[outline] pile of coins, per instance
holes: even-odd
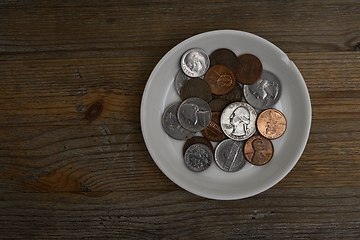
[[[259,166],[266,164],[271,160],[274,150],[271,140],[281,137],[286,129],[286,118],[282,112],[272,107],[278,102],[281,94],[281,85],[277,77],[269,71],[264,70],[261,62],[255,55],[249,54],[236,55],[232,50],[225,48],[217,49],[209,55],[201,48],[191,48],[184,53],[180,60],[180,68],[174,79],[174,86],[182,101],[171,104],[165,110],[162,117],[162,125],[166,133],[171,137],[178,140],[186,140],[183,148],[184,164],[192,171],[200,172],[206,170],[214,160],[217,166],[225,172],[236,172],[243,168],[246,162]]]

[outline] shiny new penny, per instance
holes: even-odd
[[[239,65],[239,61],[235,53],[229,49],[223,48],[216,50],[210,54],[210,64],[211,66],[218,65],[222,65],[226,66],[231,69],[235,74],[238,69]]]
[[[180,95],[182,99],[183,100],[184,100],[191,97],[197,97],[202,99],[208,102],[212,100],[212,93],[210,87],[208,83],[202,79],[198,78],[191,78],[185,82],[180,91]]]
[[[205,138],[211,141],[215,142],[219,142],[227,138],[227,137],[223,132],[220,125],[220,117],[221,113],[219,112],[212,112],[212,115],[211,120],[208,126],[203,130],[201,132]]]
[[[235,75],[237,81],[243,84],[249,85],[255,83],[260,77],[262,73],[263,69],[262,63],[261,62],[255,55],[249,54],[243,54],[238,57],[239,62],[239,66],[238,70]]]
[[[214,159],[213,151],[208,147],[205,145],[200,143],[196,143],[187,148],[184,155],[184,161],[186,166],[191,170],[196,172],[200,172],[205,170],[209,168]]]
[[[213,94],[220,95],[226,94],[230,92],[234,87],[236,82],[234,73],[227,67],[223,65],[216,65],[209,68],[209,69],[206,73],[204,78],[208,83],[210,87]]]
[[[194,144],[200,143],[205,145],[209,147],[212,151],[214,151],[213,147],[209,140],[203,137],[199,136],[195,136],[191,138],[186,141],[183,147],[183,156],[188,148],[189,147]]]
[[[260,135],[255,135],[253,136],[247,140],[244,146],[244,153],[246,160],[250,162],[251,164],[259,166],[263,165],[269,162],[273,156],[274,150],[272,142],[268,139]]]
[[[271,108],[271,109],[264,110],[258,117],[257,122],[257,128],[260,134],[266,138],[271,139],[276,139],[282,136],[286,130],[287,124],[286,118],[282,112],[276,109]]]

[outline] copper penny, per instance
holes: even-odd
[[[184,100],[191,97],[197,97],[202,99],[207,102],[208,102],[212,100],[212,93],[210,87],[208,83],[202,79],[198,78],[192,78],[188,80],[187,80],[185,84],[182,87],[180,91],[180,95],[182,99],[183,100]]]
[[[226,99],[218,98],[216,98],[209,102],[209,105],[210,107],[213,112],[220,112],[224,110],[225,108],[229,103]]]
[[[249,85],[255,83],[260,77],[262,73],[263,69],[262,63],[261,62],[255,55],[249,54],[243,54],[238,57],[239,63],[239,67],[235,75],[236,75],[236,80],[241,83],[244,84]]]
[[[246,160],[250,162],[251,164],[259,166],[263,165],[269,162],[273,156],[274,150],[272,142],[268,139],[260,135],[255,135],[253,136],[247,140],[244,146],[244,153]]]
[[[271,109],[264,110],[258,117],[257,122],[257,128],[260,134],[266,138],[271,139],[276,139],[282,136],[286,130],[287,124],[286,118],[282,112],[276,109],[271,108]]]
[[[221,113],[219,112],[212,112],[212,115],[210,123],[205,129],[201,131],[204,137],[210,141],[219,142],[227,138],[223,131],[222,130],[220,124],[220,117]]]
[[[235,53],[229,49],[225,48],[220,48],[211,53],[210,58],[210,64],[211,66],[218,65],[222,65],[226,66],[231,69],[235,74],[238,69],[239,65],[239,61]]]
[[[186,151],[191,145],[200,143],[205,145],[211,149],[211,151],[214,151],[213,147],[209,140],[203,137],[199,136],[194,136],[186,141],[183,147],[183,153],[184,155]]]
[[[220,95],[226,94],[230,92],[234,87],[236,82],[234,73],[227,67],[223,65],[216,65],[209,68],[209,69],[206,73],[204,78],[208,83],[210,87],[213,94]]]

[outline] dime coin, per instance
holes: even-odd
[[[262,65],[261,61],[254,55],[250,54],[243,54],[238,57],[239,61],[239,66],[238,70],[235,75],[236,75],[236,80],[241,83],[249,85],[254,83],[258,80],[262,73],[263,68]]]
[[[197,48],[193,48],[188,50],[182,55],[180,62],[181,68],[182,70],[187,76],[192,77],[199,77],[205,74],[208,69],[210,65],[210,60],[208,55],[203,49]]]
[[[210,123],[211,117],[211,109],[208,103],[201,99],[196,97],[192,97],[183,101],[178,108],[177,114],[178,120],[181,126],[188,130],[193,132],[197,132],[202,130]]]
[[[227,137],[223,132],[220,126],[220,112],[212,112],[212,115],[211,120],[208,126],[203,130],[201,132],[205,138],[211,141],[218,142],[219,142],[227,138]]]
[[[189,77],[183,73],[184,72],[180,69],[175,76],[174,80],[174,84],[176,91],[178,94],[179,96],[180,94],[180,92],[182,87],[185,83],[186,81],[190,79],[190,77]]]
[[[240,84],[236,83],[233,89],[228,93],[220,96],[216,95],[213,97],[217,98],[226,99],[228,103],[239,101],[242,101],[243,91],[242,86],[241,88]]]
[[[234,73],[227,67],[223,65],[216,65],[209,68],[209,69],[206,73],[204,78],[208,83],[210,86],[212,93],[216,94],[217,95],[222,95],[230,92],[234,87],[236,82]]]
[[[284,133],[286,129],[287,125],[287,123],[286,119],[284,115],[281,111],[271,108],[273,109],[268,109],[263,111],[259,116],[257,120],[257,128],[260,134],[266,138],[271,139],[275,139],[281,137]]]
[[[207,146],[211,149],[212,153],[214,151],[213,147],[209,140],[203,137],[199,136],[195,136],[191,138],[186,141],[183,147],[183,155],[184,155],[188,147],[189,147],[194,144],[199,143],[203,144]]]
[[[162,116],[162,124],[163,128],[168,135],[173,138],[179,140],[185,140],[190,138],[194,136],[196,132],[194,132],[187,130],[181,126],[178,120],[177,115],[177,110],[180,103],[174,103],[167,107]]]
[[[250,85],[244,85],[243,89],[245,98],[248,103],[254,107],[258,109],[266,109],[271,107],[277,103],[280,97],[281,93],[281,85],[279,79],[272,73],[268,71],[264,70],[259,80],[254,83]]]
[[[211,66],[218,65],[222,65],[226,66],[231,69],[235,74],[238,69],[239,65],[239,61],[235,53],[229,49],[223,48],[216,50],[210,54],[210,62]]]
[[[249,138],[253,135],[256,130],[256,122],[257,114],[253,107],[247,103],[243,102],[235,102],[228,105],[223,111],[221,115],[220,124],[223,131],[228,137],[236,141],[245,140]]]
[[[226,139],[218,144],[215,150],[214,158],[216,163],[219,167],[221,169],[224,171],[229,172],[235,172],[240,170],[245,165],[246,161],[245,157],[243,153],[243,148],[244,142],[242,141],[237,141],[230,139]]]
[[[198,78],[191,78],[183,85],[181,90],[180,93],[182,100],[184,100],[191,97],[197,97],[202,99],[208,102],[212,100],[212,93],[210,87],[208,83],[202,79]]]
[[[213,153],[211,149],[205,145],[200,143],[196,143],[198,144],[194,144],[187,148],[185,152],[184,157],[185,165],[191,170],[196,172],[200,172],[205,170],[209,168],[214,158],[214,157]]]
[[[259,166],[263,165],[269,162],[273,156],[274,150],[272,142],[268,139],[260,135],[254,135],[246,141],[244,148],[244,153],[246,160],[250,162],[251,164]]]
[[[212,111],[215,112],[222,112],[223,110],[229,103],[226,99],[218,98],[216,98],[209,102],[209,105]]]

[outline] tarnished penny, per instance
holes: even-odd
[[[271,109],[264,110],[258,117],[257,122],[257,128],[260,134],[266,138],[271,139],[276,139],[282,136],[286,130],[287,124],[286,118],[282,112],[276,109],[271,108]]]
[[[225,134],[230,138],[237,141],[245,140],[251,137],[254,133],[256,129],[256,122],[257,114],[255,110],[252,106],[247,103],[243,102],[235,102],[228,105],[223,111],[221,115],[220,121],[221,127]]]
[[[220,117],[221,113],[219,112],[212,112],[212,115],[211,120],[208,126],[203,130],[201,132],[205,138],[211,141],[215,142],[219,142],[227,138],[227,137],[223,132],[220,126]]]
[[[249,104],[258,109],[267,109],[271,107],[277,103],[281,95],[281,85],[279,79],[272,73],[268,71],[264,70],[258,81],[253,84],[249,85],[244,85],[243,92],[244,90],[244,97]]]
[[[239,63],[239,67],[235,75],[238,82],[249,85],[255,83],[260,77],[262,73],[263,69],[262,63],[261,62],[255,55],[249,54],[243,54],[238,57]]]
[[[213,112],[220,112],[224,110],[225,108],[229,103],[226,99],[218,98],[216,98],[209,102],[209,105],[210,107]]]
[[[273,156],[274,150],[272,142],[268,139],[260,135],[255,135],[253,136],[247,140],[244,146],[244,153],[246,160],[250,162],[251,164],[259,166],[263,165],[269,162]]]
[[[226,66],[231,69],[235,74],[238,69],[239,65],[239,61],[235,53],[229,49],[225,48],[221,48],[216,50],[210,54],[210,64],[211,66],[218,65],[222,65]]]
[[[183,100],[184,100],[191,97],[197,97],[202,99],[208,102],[212,100],[212,93],[210,87],[208,83],[202,79],[198,78],[192,78],[188,80],[187,80],[180,90],[180,95],[182,99]]]
[[[209,140],[203,137],[199,136],[195,136],[191,138],[186,141],[183,147],[183,154],[185,154],[185,153],[188,148],[189,147],[194,144],[199,143],[203,144],[207,146],[213,151],[214,151],[213,147]]]
[[[200,143],[196,143],[187,148],[184,155],[184,161],[186,166],[191,170],[196,172],[200,172],[205,170],[209,168],[214,159],[213,151],[208,147],[205,145]]]
[[[180,62],[180,65],[182,70],[187,76],[192,77],[199,77],[204,75],[208,69],[210,65],[210,60],[208,55],[203,49],[197,48],[193,48],[188,50],[182,55]]]
[[[218,144],[216,148],[215,147],[214,159],[219,168],[227,172],[235,172],[240,170],[245,165],[246,161],[243,151],[244,142],[242,141],[237,141],[230,139],[226,139]]]
[[[212,93],[218,95],[222,95],[230,92],[234,87],[236,82],[234,73],[227,67],[223,65],[217,65],[213,66],[207,71],[205,75],[204,80],[207,81],[211,89]]]
[[[178,120],[177,115],[177,111],[178,107],[180,104],[180,102],[178,102],[170,105],[166,108],[162,116],[162,125],[165,132],[171,137],[178,140],[185,140],[190,138],[194,136],[196,132],[191,131],[187,130],[181,126]]]
[[[228,103],[240,101],[242,101],[243,94],[243,90],[240,84],[236,83],[234,87],[229,93],[222,95],[219,96],[217,95],[212,96],[215,98],[226,99]]]
[[[185,83],[186,81],[190,79],[190,77],[189,77],[183,73],[184,72],[180,69],[175,76],[174,81],[174,86],[179,96],[180,94],[180,92],[182,87]]]
[[[199,98],[195,97],[192,97],[185,100],[179,105],[177,113],[177,117],[179,122],[181,126],[188,130],[193,132],[197,132],[202,130],[210,123],[211,117],[211,109],[207,102]]]

